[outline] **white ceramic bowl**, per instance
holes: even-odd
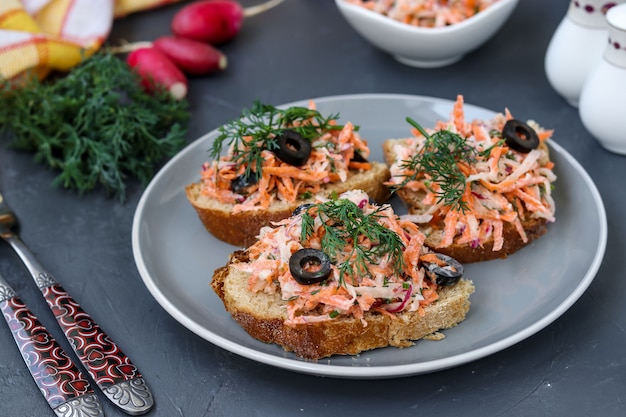
[[[383,15],[349,3],[344,0],[335,0],[337,6],[344,17],[357,32],[376,47],[392,55],[399,61],[408,65],[424,68],[435,68],[452,64],[460,60],[463,56],[479,47],[494,35],[503,25],[516,7],[518,0],[500,0],[483,11],[468,19],[456,24],[439,28],[423,28],[399,22]]]

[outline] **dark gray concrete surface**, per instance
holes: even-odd
[[[539,333],[503,351],[452,369],[414,377],[378,380],[346,380],[303,375],[252,361],[212,345],[178,323],[153,299],[140,278],[133,259],[131,239],[132,216],[144,188],[131,183],[128,201],[123,204],[97,193],[82,196],[50,186],[55,174],[32,161],[32,155],[0,149],[0,187],[22,221],[21,234],[41,261],[137,364],[155,394],[156,405],[150,416],[177,417],[264,416],[483,416],[620,416],[626,414],[626,282],[625,278],[626,194],[626,158],[603,150],[582,125],[576,109],[569,106],[548,84],[543,65],[548,42],[567,9],[568,1],[521,0],[509,21],[492,40],[451,67],[425,70],[404,66],[368,44],[347,25],[332,0],[289,0],[271,11],[246,20],[238,38],[221,48],[229,57],[229,68],[222,74],[191,79],[189,98],[192,114],[188,138],[189,142],[235,117],[255,99],[275,104],[323,96],[358,93],[402,93],[454,99],[458,93],[464,94],[466,102],[498,111],[508,106],[516,115],[533,118],[556,131],[555,139],[580,162],[597,185],[606,206],[609,229],[606,257],[592,285],[566,313]],[[33,417],[54,415],[33,384],[6,326],[0,323],[0,416]],[[110,42],[149,40],[169,33],[169,22],[181,3],[116,20]],[[49,312],[19,260],[5,243],[0,243],[0,270],[44,324],[60,337]],[[101,396],[107,416],[124,416]]]

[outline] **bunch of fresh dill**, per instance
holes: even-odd
[[[92,190],[99,186],[123,202],[126,196],[126,182],[129,177],[135,177],[145,184],[150,180],[158,163],[176,153],[184,145],[189,115],[187,102],[173,100],[165,90],[149,96],[142,88],[138,76],[121,60],[108,52],[100,52],[86,59],[62,78],[41,81],[36,77],[25,78],[21,84],[2,82],[0,93],[0,124],[3,134],[1,138],[12,148],[35,153],[35,161],[60,172],[52,184],[76,190],[81,194]]]

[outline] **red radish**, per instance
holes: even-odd
[[[175,36],[201,41],[214,45],[225,43],[235,37],[240,32],[244,17],[248,17],[258,14],[275,6],[285,0],[270,0],[263,4],[245,9],[235,0],[199,0],[191,3],[179,10],[174,17],[171,24],[171,29]]]
[[[215,45],[221,44],[233,38],[240,30],[243,20],[243,9],[238,2],[230,0],[206,0],[194,2],[182,8],[174,17],[171,24],[171,31],[177,36],[209,43]]]
[[[126,61],[128,65],[136,71],[142,77],[142,85],[147,91],[152,92],[159,88],[165,88],[175,99],[179,100],[186,96],[188,88],[187,80],[185,76],[168,57],[153,47],[145,47],[134,50],[127,56]]]
[[[180,69],[185,73],[192,75],[202,75],[220,71],[225,69],[227,65],[227,59],[225,55],[211,45],[191,39],[163,36],[153,41],[153,46],[165,55]]]

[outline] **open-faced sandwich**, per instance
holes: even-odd
[[[463,263],[475,262],[505,257],[520,249],[547,231],[547,223],[555,221],[555,203],[552,197],[552,186],[556,178],[546,142],[553,132],[543,129],[534,121],[524,122],[513,118],[508,110],[498,114],[491,120],[475,120],[467,123],[464,116],[463,97],[459,95],[449,121],[439,121],[433,129],[425,129],[411,119],[407,119],[413,126],[413,137],[387,140],[383,145],[386,161],[390,165],[391,177],[389,184],[408,207],[411,219],[420,225],[420,229],[426,234],[425,244],[435,251],[449,255]]]
[[[264,342],[278,344],[304,358],[315,359],[333,355],[354,354],[367,350],[389,346],[404,347],[412,345],[416,340],[428,337],[443,338],[441,330],[451,328],[464,320],[470,307],[469,297],[474,290],[473,282],[463,277],[463,266],[451,257],[435,253],[423,246],[425,237],[414,223],[403,220],[395,214],[391,206],[371,204],[367,194],[361,191],[350,191],[339,196],[300,206],[292,216],[262,229],[258,241],[248,248],[234,252],[225,266],[215,271],[211,285],[229,313],[251,336]]]
[[[384,184],[389,178],[389,170],[385,163],[367,161],[370,151],[365,140],[359,135],[355,126],[349,122],[342,125],[337,123],[338,115],[323,116],[316,110],[313,101],[306,107],[293,107],[282,109],[256,102],[252,108],[244,111],[240,119],[233,121],[219,129],[220,135],[214,140],[211,150],[213,161],[203,164],[200,181],[186,186],[186,194],[206,229],[219,239],[238,246],[248,246],[255,241],[260,228],[287,217],[301,204],[313,201],[317,198],[358,188],[366,191],[375,201],[384,202],[389,196],[389,190]],[[222,155],[222,148],[227,149],[226,155]]]

